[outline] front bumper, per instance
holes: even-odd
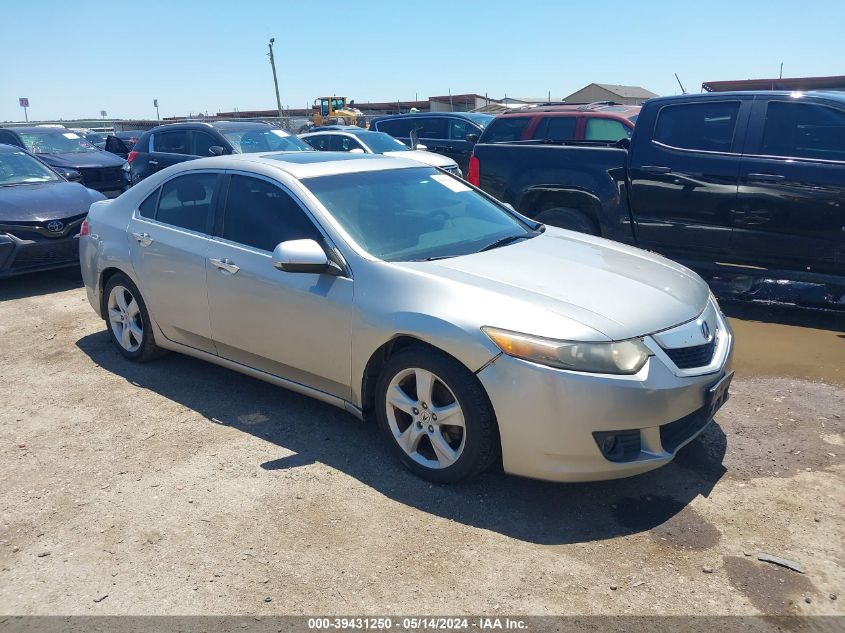
[[[68,236],[60,238],[47,238],[33,235],[31,240],[0,232],[0,278],[5,278],[21,274],[61,268],[79,266],[79,243],[78,234]]]
[[[601,375],[560,370],[518,359],[502,354],[477,374],[489,396],[499,423],[504,470],[511,474],[552,481],[588,481],[621,478],[653,470],[671,461],[679,449],[697,436],[710,422],[709,409],[705,408],[708,390],[731,370],[734,339],[726,320],[719,314],[724,338],[713,363],[704,374],[694,375],[674,367],[664,354],[654,354],[637,375]],[[613,462],[605,456],[599,446],[601,432],[627,431],[628,437],[638,441],[622,459]]]

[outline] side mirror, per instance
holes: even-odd
[[[349,151],[349,153],[354,154],[363,154],[366,152],[361,148],[354,148]]]
[[[428,149],[428,148],[426,145],[418,143],[413,149],[424,151]]]
[[[211,146],[208,150],[209,156],[220,156],[226,154],[226,149],[221,146]]]
[[[479,139],[479,135],[474,133],[470,133],[465,136],[465,140],[470,143],[477,143],[478,139]]]
[[[322,246],[313,239],[301,239],[282,242],[273,250],[272,263],[275,268],[284,272],[299,273],[309,273],[339,275],[343,273],[341,269],[336,263],[329,260]]]
[[[83,177],[79,171],[72,169],[61,169],[60,172],[62,176],[66,179],[71,182],[81,182]]]

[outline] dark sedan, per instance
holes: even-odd
[[[128,175],[123,169],[126,161],[111,153],[98,149],[79,134],[62,127],[51,127],[31,126],[31,127],[0,128],[0,143],[15,145],[29,151],[51,167],[63,173],[68,170],[76,170],[82,174],[82,183],[86,186],[104,193],[109,197],[115,197],[128,187]]]
[[[79,265],[78,254],[78,237],[80,226],[93,202],[104,199],[104,195],[78,183],[70,182],[33,156],[18,147],[0,144],[0,278],[31,272]]]

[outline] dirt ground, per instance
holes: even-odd
[[[789,310],[727,306],[738,336],[737,373],[731,399],[702,437],[683,450],[674,463],[653,473],[622,481],[571,485],[542,483],[491,473],[464,485],[438,488],[414,478],[393,460],[374,428],[337,409],[241,375],[175,354],[146,366],[128,363],[110,345],[102,322],[94,316],[74,273],[61,273],[0,281],[0,614],[690,614],[845,614],[843,539],[845,508],[845,318],[797,314]],[[756,560],[763,551],[801,563],[804,574]]]

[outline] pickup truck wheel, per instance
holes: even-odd
[[[601,234],[598,226],[595,221],[583,212],[576,209],[568,208],[554,208],[542,211],[535,219],[540,222],[561,228],[598,236]]]

